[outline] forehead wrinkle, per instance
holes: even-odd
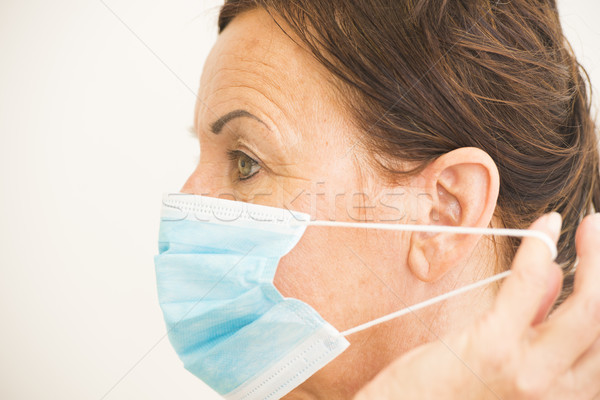
[[[267,108],[261,105],[262,101],[252,101],[254,96],[242,95],[236,95],[235,97],[222,99],[215,104],[219,105],[229,103],[233,101],[238,101],[245,104],[231,108],[238,108],[242,109],[249,108],[248,112],[252,112],[253,109],[258,109],[259,117],[266,115],[266,119],[271,123],[268,123],[270,129],[274,129],[272,125],[278,125],[273,123],[273,119],[262,109]],[[276,100],[263,91],[256,87],[242,84],[233,84],[226,87],[222,87],[217,89],[206,98],[206,103],[210,99],[218,95],[219,93],[238,89],[244,89],[247,91],[257,94],[268,103],[282,113],[283,111]],[[246,107],[247,103],[250,107]],[[228,95],[222,95],[225,97]]]
[[[251,112],[259,111],[258,115],[278,131],[272,138],[280,147],[281,153],[288,156],[285,164],[302,163],[302,153],[311,152],[320,147],[319,130],[322,123],[331,123],[332,116],[327,113],[327,100],[334,93],[323,85],[329,86],[328,73],[312,56],[308,50],[295,43],[266,15],[260,16],[266,20],[260,35],[250,36],[246,33],[250,28],[244,15],[240,15],[222,35],[224,40],[218,45],[204,77],[204,92],[212,91],[206,98],[215,101],[214,96],[221,95],[227,88],[240,90],[238,95],[222,96],[225,100],[217,102],[235,104],[235,108],[246,108]],[[308,144],[308,148],[296,145],[303,142]]]
[[[266,119],[271,127],[278,131],[278,143],[282,150],[291,147],[283,142],[285,135],[289,136],[288,139],[293,140],[295,144],[299,140],[297,130],[293,129],[286,129],[281,125],[288,126],[296,126],[296,116],[292,115],[281,103],[287,103],[293,108],[298,108],[293,104],[293,100],[289,94],[282,91],[279,86],[275,87],[267,85],[254,85],[235,82],[226,86],[219,87],[202,100],[209,105],[211,99],[225,91],[240,89],[258,94],[262,100],[253,100],[251,96],[238,92],[230,98],[225,94],[222,96],[224,100],[219,101],[219,104],[228,102],[231,100],[240,100],[244,102],[250,103],[250,113],[254,109],[258,109],[261,119]],[[275,113],[264,111],[269,108],[263,105],[263,100],[271,106],[280,115],[272,115]],[[236,72],[248,72],[245,70],[240,70],[236,68],[229,68],[226,70]],[[200,114],[197,117],[197,123],[200,124]],[[281,116],[283,116],[284,121],[281,121]],[[282,96],[283,100],[277,98]],[[262,78],[262,75],[258,74],[257,75]],[[244,106],[239,106],[239,108],[244,108]]]
[[[259,83],[260,84],[256,86],[275,87],[281,91],[281,87],[274,81],[271,74],[267,74],[261,71],[251,70],[235,67],[221,67],[214,75],[211,81],[217,83],[221,81],[227,82],[246,83],[247,81]],[[233,78],[229,76],[233,74]],[[243,78],[247,75],[246,79]]]
[[[211,82],[217,80],[221,74],[231,72],[238,74],[247,75],[256,77],[259,81],[267,86],[273,87],[283,92],[280,82],[293,82],[298,75],[301,75],[301,71],[296,62],[292,63],[287,60],[282,63],[277,62],[271,63],[263,60],[237,57],[239,62],[235,63],[231,63],[223,62],[221,66],[216,69],[210,78]]]
[[[327,79],[326,71],[323,71],[319,64],[309,56],[305,50],[295,45],[294,57],[286,57],[283,67],[275,68],[269,63],[259,60],[251,60],[245,59],[245,62],[254,66],[258,65],[275,73],[264,73],[261,69],[243,70],[236,68],[226,70],[245,72],[256,76],[259,82],[264,83],[265,91],[253,88],[261,93],[270,101],[276,104],[287,119],[288,123],[294,126],[294,142],[299,143],[302,132],[299,128],[308,124],[312,125],[311,130],[317,129],[315,118],[323,108],[324,100],[335,98],[335,90]],[[305,89],[308,82],[313,82],[318,89],[314,91]],[[275,101],[275,97],[280,97],[287,107],[282,107]],[[315,65],[316,69],[309,74],[306,70]],[[331,90],[324,89],[329,87]]]
[[[298,62],[293,62],[294,68],[281,67],[283,68],[275,68],[271,64],[261,61],[254,60],[246,62],[255,65],[264,66],[275,73],[264,73],[264,69],[247,69],[236,67],[224,67],[214,75],[220,78],[219,74],[226,74],[229,72],[238,73],[232,81],[236,83],[227,87],[245,88],[257,92],[270,103],[274,105],[278,111],[282,114],[288,127],[292,127],[295,129],[279,129],[280,132],[285,132],[289,134],[289,138],[295,143],[299,142],[301,138],[301,131],[298,126],[303,117],[306,112],[304,101],[298,102],[299,99],[312,98],[307,90],[298,90],[305,79],[304,69],[297,73],[292,73],[299,70]],[[248,84],[239,83],[244,75],[254,76],[256,79],[250,79]],[[211,96],[224,89],[220,88],[212,92]],[[269,118],[273,124],[282,125],[275,122],[273,118]],[[254,82],[258,83],[255,86],[250,84]],[[276,79],[279,75],[282,79]],[[302,79],[297,79],[299,75]],[[214,82],[219,82],[216,78]],[[227,81],[227,77],[223,80]]]
[[[217,53],[218,61],[225,65],[229,63],[239,63],[247,65],[252,69],[257,65],[263,70],[268,69],[267,77],[275,76],[284,77],[289,80],[290,78],[301,74],[304,70],[304,65],[307,61],[312,59],[311,54],[290,39],[281,31],[279,27],[274,26],[269,34],[265,34],[268,38],[253,37],[255,38],[238,41],[230,48],[221,49]],[[270,84],[278,84],[271,80]],[[270,17],[268,17],[271,24]]]

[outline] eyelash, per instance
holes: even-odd
[[[244,156],[251,160],[253,164],[254,164],[260,167],[260,163],[256,160],[244,152],[239,150],[228,150],[227,155],[229,159],[232,163],[239,161],[240,156]],[[246,181],[252,178],[260,172],[260,168],[254,173],[246,177],[240,177],[238,173],[235,181]],[[237,168],[237,165],[234,165],[234,169]]]

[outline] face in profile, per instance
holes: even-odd
[[[254,10],[237,16],[219,37],[206,62],[201,80],[195,118],[195,128],[200,144],[200,161],[181,191],[186,193],[231,199],[306,212],[314,219],[322,220],[400,223],[458,223],[482,211],[460,207],[468,191],[458,188],[463,175],[470,174],[472,183],[482,179],[483,192],[493,183],[485,160],[477,165],[478,153],[473,156],[475,167],[457,168],[452,158],[402,185],[390,184],[371,164],[359,139],[360,134],[335,87],[334,77],[303,48],[288,37],[265,11]],[[449,271],[439,262],[437,254],[461,249],[455,242],[400,232],[310,227],[295,248],[281,260],[275,278],[275,285],[284,296],[296,298],[308,303],[340,332],[444,292],[470,277],[465,267]],[[433,307],[352,335],[350,348],[285,398],[348,398],[395,358],[419,344],[436,339],[451,327],[459,327],[489,304],[489,293],[479,292],[474,295]],[[438,208],[432,211],[434,197]]]

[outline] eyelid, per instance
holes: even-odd
[[[256,159],[252,156],[248,154],[244,151],[235,149],[237,150],[228,150],[227,153],[229,159],[233,161],[237,160],[237,157],[239,157],[239,155],[243,155],[249,158],[254,162],[257,164],[260,164],[260,161]]]
[[[256,152],[252,150],[250,146],[246,145],[245,141],[241,139],[237,139],[235,146],[231,150],[237,150],[245,154],[250,158],[256,162],[259,166],[267,172],[272,173],[272,169],[265,163],[261,157],[257,156]]]
[[[256,156],[255,156],[254,152],[249,149],[245,146],[244,145],[240,145],[233,148],[227,150],[227,154],[230,156],[234,156],[236,154],[241,154],[246,156],[262,166],[263,164],[260,158]]]
[[[245,154],[252,159],[258,163],[263,164],[260,157],[257,156],[255,151],[251,150],[250,146],[247,145],[244,140],[238,138],[232,150],[236,150],[241,152]]]
[[[257,171],[250,175],[242,178],[238,176],[236,179],[238,181],[245,181],[250,179],[257,175],[263,168],[263,164],[261,162],[245,152],[241,150],[228,150],[227,153],[229,160],[233,162],[238,160],[241,155],[249,158],[258,167]]]

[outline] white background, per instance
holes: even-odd
[[[204,384],[185,371],[168,343],[155,292],[153,257],[156,247],[161,192],[178,190],[196,163],[197,144],[186,131],[192,122],[195,93],[204,59],[216,37],[216,18],[220,1],[192,0],[104,0],[0,0],[0,399],[218,399]],[[600,88],[600,3],[595,0],[561,0],[564,27],[579,58]]]

